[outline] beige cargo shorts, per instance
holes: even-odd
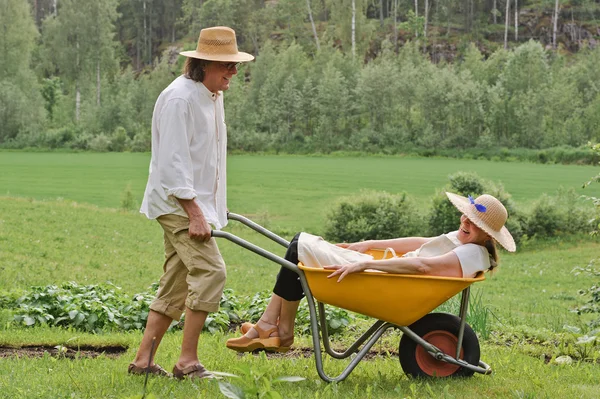
[[[188,234],[189,224],[189,218],[177,215],[170,214],[161,216],[157,219],[164,231],[165,262],[163,268],[164,272],[160,279],[157,295],[151,304],[150,309],[175,319],[179,320],[186,307],[196,311],[214,312],[218,310],[226,279],[226,267],[214,238],[204,242],[190,238]]]

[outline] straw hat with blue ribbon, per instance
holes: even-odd
[[[488,194],[484,194],[474,199],[470,196],[466,197],[447,192],[446,194],[454,206],[466,216],[472,222],[487,233],[508,251],[513,252],[516,250],[516,245],[512,236],[506,227],[504,226],[508,217],[507,211],[503,204],[496,198]]]

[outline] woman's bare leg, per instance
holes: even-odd
[[[263,330],[268,330],[278,326],[278,335],[281,340],[281,346],[289,346],[293,343],[295,318],[300,301],[287,301],[274,293],[263,314],[256,324]],[[245,335],[249,339],[258,338],[258,333],[255,329],[250,329]],[[272,336],[278,336],[275,332]]]

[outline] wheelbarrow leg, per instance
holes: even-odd
[[[466,321],[468,311],[468,307],[470,294],[470,287],[468,287],[463,290],[461,298],[460,313],[459,315],[460,319],[460,325],[458,335],[458,339],[456,353],[455,359],[459,359],[463,340]]]
[[[324,372],[321,345],[319,335],[318,318],[314,298],[311,293],[305,278],[304,274],[300,269],[299,277],[305,293],[309,308],[311,329],[312,335],[316,367],[320,378],[327,382],[336,382],[343,381],[353,370],[387,329],[396,327],[389,323],[384,323],[379,326],[356,356],[338,377],[330,377]]]
[[[332,357],[338,359],[344,359],[356,352],[358,352],[358,348],[382,326],[386,322],[379,320],[377,321],[344,352],[338,352],[332,349],[330,343],[328,332],[325,309],[323,303],[317,302],[320,323],[321,335],[324,347],[327,353]]]

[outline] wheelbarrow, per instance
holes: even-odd
[[[297,273],[308,303],[316,366],[320,378],[327,382],[344,381],[386,330],[393,328],[401,330],[403,334],[399,344],[399,359],[404,372],[414,377],[431,377],[472,376],[475,372],[488,375],[492,373],[490,366],[480,360],[480,348],[477,336],[466,322],[471,284],[485,279],[482,272],[473,278],[456,278],[392,274],[368,271],[347,275],[342,282],[327,278],[331,271],[294,264],[289,261],[228,232],[213,230],[211,236],[226,239]],[[348,348],[344,352],[333,351],[329,338],[324,303],[371,317],[378,320]],[[344,359],[356,354],[341,374],[336,377],[330,377],[324,372],[321,345],[321,337],[324,350],[333,358]],[[288,241],[245,217],[229,212],[228,219],[238,221],[286,248],[290,245]],[[459,315],[429,312],[462,291]],[[376,258],[383,258],[384,250],[370,252]]]

